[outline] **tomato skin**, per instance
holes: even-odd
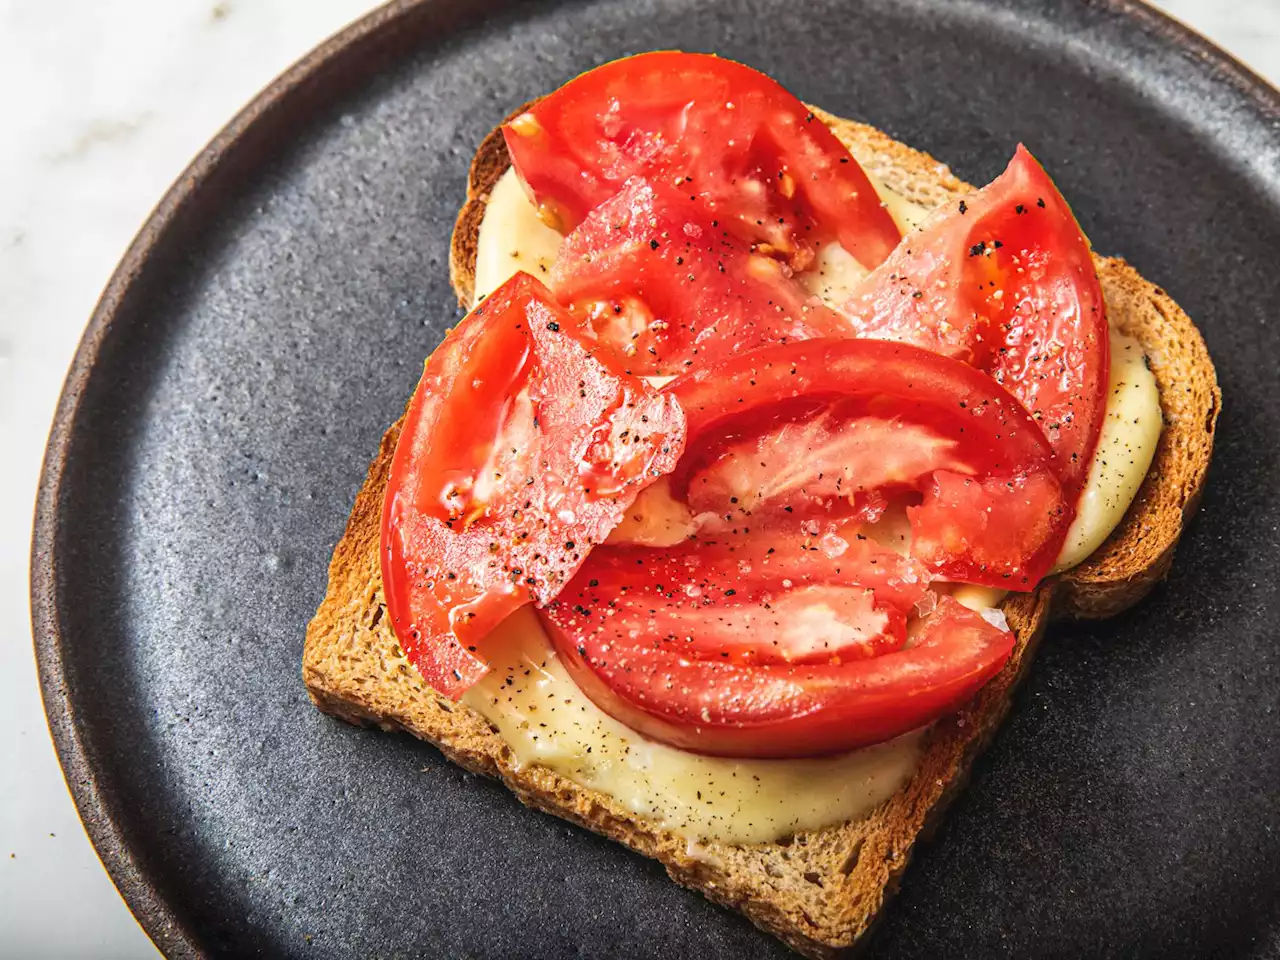
[[[774,663],[757,665],[693,658],[679,650],[663,649],[648,638],[633,639],[613,620],[597,615],[606,602],[588,586],[586,567],[559,599],[540,613],[562,661],[581,688],[604,711],[647,737],[690,751],[721,756],[789,758],[829,754],[882,742],[921,727],[959,706],[1001,669],[1013,649],[1014,637],[944,595],[913,644],[874,657],[819,664]]]
[[[670,476],[671,489],[677,498],[697,502],[699,491],[689,489],[727,445],[753,436],[789,409],[808,416],[816,404],[839,405],[849,422],[889,415],[898,426],[915,425],[930,432],[944,448],[928,473],[896,480],[893,491],[915,488],[926,494],[924,503],[910,512],[914,539],[931,546],[916,556],[927,558],[933,572],[948,579],[1018,590],[1030,590],[1050,569],[1074,514],[1057,478],[1057,460],[1046,439],[1021,404],[991,378],[966,364],[907,345],[886,340],[818,339],[761,349],[688,374],[663,388],[678,397],[687,419],[688,451]],[[1012,503],[1004,494],[1010,484],[1030,502],[1019,504],[1019,516],[1028,525],[1011,529],[987,550],[976,549],[987,540],[986,511]],[[961,469],[986,483],[965,492],[965,510],[955,511],[930,480],[935,471]],[[892,433],[882,437],[881,460],[892,457]],[[930,539],[946,531],[951,531],[951,550]],[[763,465],[762,473],[786,470],[785,463]],[[797,450],[789,458],[802,464],[809,450]],[[743,498],[721,508],[741,509]],[[875,461],[874,452],[864,452],[863,461]],[[975,549],[955,549],[962,540]]]
[[[708,218],[699,201],[682,190],[633,177],[615,194],[593,210],[565,240],[548,282],[558,298],[599,340],[625,355],[627,368],[640,374],[670,376],[686,373],[690,368],[771,343],[850,333],[848,320],[810,296],[776,259],[753,252],[746,242],[732,235],[717,219]]]
[[[571,230],[634,175],[685,188],[747,243],[764,244],[796,270],[804,269],[812,259],[816,242],[834,237],[869,269],[884,261],[901,236],[863,170],[834,135],[807,107],[773,80],[744,65],[709,55],[671,51],[642,54],[608,63],[573,79],[502,128],[513,164],[535,203],[562,232]]]
[[[513,610],[528,602],[546,602],[568,582],[594,545],[606,538],[640,490],[673,467],[684,444],[684,420],[678,404],[618,368],[614,357],[581,338],[543,285],[521,273],[501,287],[459,323],[429,359],[407,411],[391,467],[382,515],[381,568],[387,610],[403,649],[430,686],[455,699],[488,670],[480,648],[484,635]]]
[[[1059,190],[1025,147],[1020,146],[1005,172],[988,186],[938,212],[867,279],[844,307],[858,336],[896,340],[963,360],[990,374],[1027,407],[1058,454],[1060,474],[1073,503],[1087,476],[1105,411],[1109,366],[1109,332],[1103,298],[1088,243]]]

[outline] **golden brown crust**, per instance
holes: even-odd
[[[673,879],[739,911],[807,956],[828,958],[849,948],[862,938],[896,888],[917,839],[931,830],[946,806],[965,784],[973,758],[987,745],[1009,708],[1013,689],[1025,674],[1050,615],[1110,616],[1140,599],[1168,569],[1181,529],[1199,497],[1209,460],[1220,397],[1207,351],[1191,320],[1165,295],[1119,259],[1096,258],[1112,322],[1144,345],[1158,384],[1167,425],[1148,476],[1122,525],[1087,562],[1028,595],[1014,595],[1003,606],[1018,641],[1008,666],[956,716],[940,722],[927,734],[921,763],[910,783],[867,818],[797,835],[784,842],[746,846],[710,843],[695,858],[681,838],[634,817],[609,798],[539,767],[517,768],[505,743],[478,714],[431,691],[405,659],[386,618],[378,562],[379,513],[400,423],[389,428],[330,564],[328,592],[308,630],[302,674],[316,706],[352,722],[403,730],[436,744],[452,759],[470,770],[502,778],[525,803],[597,831],[662,862]],[[819,113],[864,165],[897,191],[929,207],[971,190],[943,165],[872,128]],[[485,139],[471,166],[467,197],[454,230],[450,264],[453,286],[465,306],[472,298],[476,244],[488,192],[509,164],[504,144],[498,130]]]

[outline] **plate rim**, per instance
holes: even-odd
[[[67,680],[61,619],[57,604],[57,542],[61,519],[58,507],[67,457],[79,417],[80,401],[116,317],[153,254],[162,248],[169,232],[208,181],[250,137],[272,124],[275,113],[303,87],[329,71],[364,45],[383,40],[418,16],[446,13],[467,5],[465,0],[390,0],[351,22],[306,53],[255,95],[199,152],[164,193],[130,243],[96,303],[69,366],[54,413],[38,482],[30,556],[30,608],[35,657],[44,711],[63,776],[93,848],[124,902],[158,950],[167,957],[201,957],[209,955],[201,935],[184,923],[136,857],[97,782],[94,763],[83,741]],[[1178,18],[1139,0],[1076,0],[1126,19],[1159,41],[1194,58],[1199,68],[1271,117],[1280,119],[1280,91],[1248,66]]]

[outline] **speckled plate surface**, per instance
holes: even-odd
[[[458,314],[447,282],[447,243],[474,146],[510,108],[605,59],[658,46],[711,50],[751,63],[824,108],[870,121],[982,182],[996,173],[1021,139],[1049,166],[1099,250],[1126,256],[1201,322],[1226,397],[1209,489],[1167,583],[1136,611],[1108,623],[1055,628],[1003,731],[936,840],[922,849],[873,944],[876,956],[1208,957],[1280,955],[1280,550],[1280,267],[1280,97],[1224,55],[1150,10],[1118,0],[750,0],[619,0],[534,6],[467,0],[409,1],[378,11],[300,63],[221,134],[176,185],[127,255],[88,328],[56,417],[37,511],[33,587],[35,634],[49,719],[73,793],[102,858],[152,938],[170,955],[566,957],[766,957],[786,951],[741,919],[670,883],[656,864],[521,805],[499,785],[462,774],[428,745],[340,724],[310,707],[298,673],[305,625],[323,594],[328,558],[382,431],[400,413],[424,358]]]

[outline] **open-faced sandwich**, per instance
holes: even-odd
[[[331,563],[328,592],[307,633],[303,678],[321,710],[429,739],[464,767],[502,778],[526,803],[589,827],[661,861],[674,879],[740,911],[805,954],[824,957],[857,943],[894,889],[918,838],[936,819],[1001,720],[1050,618],[1109,616],[1137,602],[1165,572],[1208,467],[1220,397],[1204,343],[1187,315],[1123,261],[1097,257],[1046,170],[1021,146],[999,178],[980,190],[956,180],[945,166],[868,127],[808,107],[758,71],[712,56],[663,51],[608,63],[521,109],[481,144],[453,238],[452,281],[468,313],[432,355],[404,417],[388,430]]]

